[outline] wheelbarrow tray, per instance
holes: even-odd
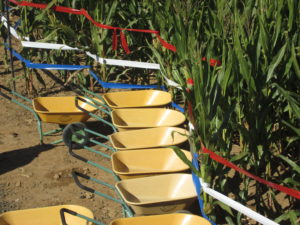
[[[116,188],[128,206],[132,208],[136,215],[142,215],[161,214],[175,212],[179,210],[187,209],[194,201],[197,196],[193,183],[192,176],[191,174],[178,173],[176,174],[167,174],[147,177],[132,179],[123,180],[116,183]]]
[[[54,123],[64,125],[76,122],[83,122],[89,119],[90,115],[76,107],[75,102],[75,96],[66,96],[64,97],[38,97],[33,100],[33,108],[38,114],[40,118],[43,122],[50,123]],[[85,110],[92,113],[95,113],[97,109],[85,102],[78,100],[78,105]],[[91,102],[88,98],[80,97],[89,102]]]
[[[163,108],[134,108],[130,109],[116,109],[112,111],[111,116],[113,125],[118,128],[119,131],[124,130],[156,127],[177,126],[181,124],[185,121],[185,115],[182,113],[175,110]]]
[[[164,91],[154,90],[138,90],[136,91],[112,92],[104,94],[103,97],[107,105],[111,108],[127,108],[148,107],[153,107],[166,105],[170,103],[171,103],[172,98],[170,93]]]
[[[130,179],[139,177],[143,177],[156,175],[170,173],[183,172],[188,170],[189,168],[177,155],[172,148],[159,148],[155,149],[144,149],[136,151],[121,151],[113,153],[111,157],[112,169],[121,179]],[[182,150],[188,159],[191,161],[192,157],[190,151]]]
[[[181,144],[187,140],[188,131],[182,128],[174,127],[159,127],[157,128],[151,128],[135,130],[125,131],[113,133],[113,134],[109,136],[110,141],[113,147],[118,150],[124,150],[150,148],[154,148],[168,146]]]
[[[127,218],[123,218],[117,219],[111,222],[110,225],[211,225],[211,223],[207,220],[202,217],[190,214],[176,213],[172,213],[174,214],[155,215],[151,216],[144,216]]]
[[[65,208],[69,209],[78,213],[86,216],[93,219],[93,213],[88,209],[84,207],[76,205],[58,205],[60,206],[55,206],[29,209],[21,210],[6,212],[0,215],[0,225],[62,225],[60,214],[60,209]],[[78,225],[82,225],[93,224],[81,218],[65,213],[65,216],[67,224]]]

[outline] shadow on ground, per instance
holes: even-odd
[[[14,150],[8,151],[9,152],[0,153],[0,166],[1,164],[0,171],[0,175],[4,174],[13,170],[17,168],[22,167],[28,164],[32,161],[42,152],[47,151],[55,147],[54,145],[37,145],[31,147]]]

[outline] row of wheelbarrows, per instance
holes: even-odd
[[[72,175],[77,185],[83,189],[121,204],[124,213],[127,218],[122,218],[112,221],[110,225],[197,225],[210,225],[208,221],[203,218],[184,211],[197,199],[197,194],[193,184],[192,175],[188,173],[189,169],[178,157],[170,146],[179,146],[188,141],[188,131],[181,126],[185,121],[185,117],[181,112],[168,108],[172,100],[171,93],[157,90],[147,90],[116,92],[112,92],[101,95],[94,93],[82,87],[83,94],[79,96],[63,97],[41,97],[31,100],[1,85],[0,95],[20,105],[33,113],[38,121],[38,127],[41,143],[44,136],[63,130],[63,140],[68,147],[70,154],[76,158],[111,174],[116,180],[115,186],[102,181],[74,171]],[[104,224],[93,219],[93,213],[87,208],[74,205],[63,205],[49,207],[6,212],[0,216],[0,225],[62,225]],[[84,158],[76,153],[76,148],[85,149],[107,158],[111,159],[112,168],[107,168],[90,160]],[[91,116],[111,127],[114,132],[110,135],[105,135],[90,129],[84,124]],[[83,178],[108,187],[117,193],[118,198],[104,194],[84,185],[79,181]],[[53,131],[43,132],[41,122],[59,124],[60,128]],[[113,151],[111,155],[93,148],[95,144]],[[14,98],[17,97],[33,104],[32,109]],[[186,157],[191,159],[190,151],[182,150]],[[102,143],[103,138],[111,144]],[[103,114],[109,115],[110,119],[106,119]]]

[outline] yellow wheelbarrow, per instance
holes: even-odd
[[[132,179],[123,180],[116,183],[115,187],[122,197],[127,205],[128,205],[132,208],[136,215],[148,215],[170,213],[186,209],[196,200],[197,194],[193,184],[192,176],[189,174],[176,173],[178,174],[168,174]]]
[[[85,122],[92,116],[80,109],[76,106],[75,101],[76,96],[64,96],[62,97],[40,97],[33,99],[33,108],[38,114],[40,118],[43,122],[50,123],[60,124],[61,125],[65,125],[76,122]],[[85,101],[78,100],[78,105],[86,111],[92,113],[96,113],[97,109],[86,102],[93,102],[87,98],[81,97]]]
[[[196,215],[184,213],[173,213],[171,214],[153,215],[133,217],[127,218],[121,218],[115,219],[108,225],[211,225],[211,223],[207,220],[202,217]],[[63,225],[72,225],[66,223],[64,218],[64,214],[67,213],[78,216],[79,217],[86,218],[87,221],[91,221],[96,224],[99,225],[106,225],[102,223],[85,217],[76,212],[69,209],[61,209],[62,221]]]
[[[106,148],[112,151],[112,152],[128,150],[135,150],[148,149],[148,151],[152,151],[152,148],[162,148],[162,147],[178,145],[185,143],[188,139],[188,131],[182,128],[174,127],[159,127],[155,128],[151,128],[118,132],[114,133],[111,135],[107,136],[100,134],[102,138],[104,138],[110,142],[112,146],[103,143],[96,140],[90,139],[90,142]],[[77,159],[110,173],[114,175],[118,181],[118,178],[112,170],[105,167],[97,163],[87,159],[77,154],[73,150],[73,144],[70,144],[69,149],[69,154]],[[84,149],[97,154],[106,158],[111,159],[111,155],[107,154],[102,151],[96,150],[88,146],[84,146]]]
[[[69,214],[64,217],[67,224],[72,225],[92,225],[92,222],[88,222],[84,217],[87,217],[93,219],[93,213],[88,209],[84,207],[76,205],[60,205],[58,206],[54,206],[39,208],[21,210],[6,212],[0,215],[0,225],[62,225],[61,214],[61,209],[65,209],[73,211],[83,215],[83,219],[73,214]]]
[[[110,225],[211,225],[211,223],[202,217],[190,214],[178,213],[175,213],[171,214],[158,215],[148,216],[144,216],[129,218],[123,218],[117,219],[111,222]]]
[[[171,173],[175,173],[188,171],[189,167],[178,157],[172,148],[158,148],[154,149],[142,149],[138,151],[122,151],[116,152],[111,155],[111,159],[112,169],[114,173],[122,179],[129,179],[157,175]],[[190,161],[192,157],[190,152],[185,150],[181,150]]]
[[[118,108],[130,108],[149,107],[153,107],[166,105],[171,103],[172,99],[172,97],[170,93],[164,91],[154,90],[138,90],[136,91],[131,91],[113,92],[107,93],[103,95],[103,98],[108,106],[113,109]]]
[[[84,207],[76,205],[62,205],[58,206],[53,206],[41,208],[29,209],[14,211],[7,212],[0,215],[0,225],[90,225],[94,224],[101,225],[106,225],[102,223],[93,219],[93,213],[88,209]],[[143,217],[125,218],[121,218],[113,220],[109,225],[154,225],[152,224],[161,225],[163,224],[174,225],[182,224],[187,225],[211,225],[208,221],[201,217],[195,215],[180,213],[174,213],[176,214],[171,214],[151,216]]]
[[[154,215],[146,216],[142,216],[126,218],[121,218],[115,219],[108,225],[211,225],[211,223],[207,220],[202,217],[196,215],[184,213],[174,213],[170,214]],[[73,224],[66,223],[64,218],[64,214],[68,213],[72,215],[75,215],[79,217],[84,218],[88,221],[95,223],[93,224],[102,225],[106,225],[102,223],[86,217],[76,212],[69,209],[61,209],[62,223],[64,225],[71,225]]]
[[[188,137],[188,131],[182,128],[174,127],[158,127],[154,128],[150,128],[137,130],[133,130],[114,133],[108,137],[113,147],[117,150],[130,150],[148,148],[162,147],[181,144],[187,141]]]
[[[123,206],[124,214],[131,218],[134,215],[149,215],[171,213],[182,210],[188,209],[192,203],[197,199],[197,194],[193,184],[192,175],[190,174],[179,173],[159,175],[132,179],[122,180],[116,183],[115,186],[109,184],[105,182],[78,172],[74,171],[73,170],[72,175],[75,182],[80,188],[84,190],[116,202]],[[81,183],[80,179],[84,179],[92,181],[107,187],[115,191],[118,197],[117,198],[103,193],[86,186]]]
[[[136,108],[126,109],[114,109],[111,113],[112,124],[120,131],[123,131],[131,129],[136,129],[156,127],[178,126],[184,123],[186,119],[184,114],[178,111],[170,109],[164,108]]]

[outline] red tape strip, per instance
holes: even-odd
[[[55,11],[60,12],[79,15],[83,15],[84,16],[96,26],[103,29],[108,29],[115,30],[113,31],[118,30],[122,31],[123,30],[135,32],[150,33],[155,34],[156,36],[164,47],[174,52],[176,52],[176,47],[168,43],[162,39],[159,35],[159,31],[154,30],[134,29],[115,27],[99,23],[92,18],[85,9],[81,9],[81,10],[71,8],[60,6],[53,6],[51,9]],[[42,9],[46,9],[48,5],[46,4],[35,3],[24,1],[9,0],[9,3],[10,2],[19,6],[25,6]],[[121,32],[120,31],[121,42],[122,46],[127,54],[130,53],[126,39],[125,35]],[[117,43],[113,38],[113,49],[116,49],[116,43]],[[117,36],[113,36],[114,39]]]
[[[257,176],[252,174],[245,170],[239,167],[227,160],[210,150],[204,147],[202,147],[203,154],[204,153],[205,153],[209,154],[210,158],[226,166],[231,168],[240,173],[244,174],[249,177],[253,179],[270,187],[285,193],[298,199],[300,199],[300,191],[295,190],[281,185],[276,184],[272,182],[267,181]]]
[[[280,185],[274,183],[263,179],[255,175],[254,175],[247,171],[241,168],[229,161],[210,150],[202,146],[202,150],[204,154],[205,153],[209,154],[210,158],[228,167],[233,169],[238,172],[243,174],[255,180],[272,188],[285,193],[289,195],[298,199],[300,199],[300,191],[299,191]],[[194,118],[192,109],[192,105],[188,100],[188,111],[189,117],[193,119]]]

